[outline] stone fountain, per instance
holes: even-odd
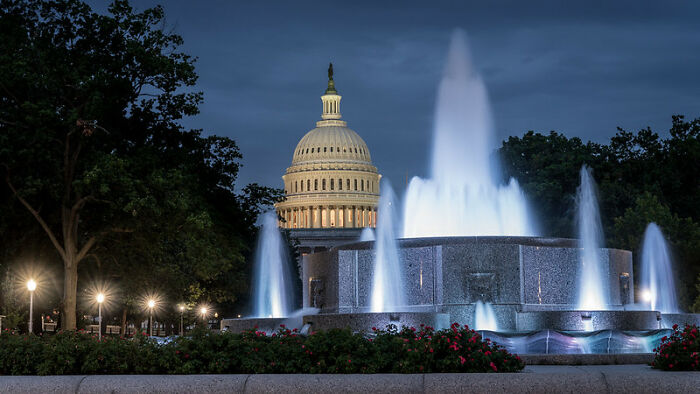
[[[371,332],[372,327],[429,325],[441,329],[455,322],[482,330],[482,335],[506,346],[509,350],[527,353],[584,353],[649,352],[674,322],[700,322],[700,315],[670,313],[678,310],[660,311],[652,306],[659,300],[664,300],[656,278],[668,282],[666,262],[645,264],[645,281],[654,291],[651,304],[636,303],[631,251],[604,247],[593,174],[584,165],[577,200],[577,220],[579,239],[540,237],[529,213],[527,199],[514,178],[503,184],[498,183],[498,169],[489,156],[494,147],[492,120],[485,86],[472,64],[464,33],[456,32],[453,37],[443,79],[438,90],[431,178],[413,178],[406,191],[402,219],[396,216],[396,202],[388,184],[383,184],[376,232],[365,241],[348,244],[304,256],[302,263],[303,310],[293,313],[295,324],[304,331],[347,327],[356,331]],[[254,319],[225,319],[221,327],[236,331],[246,329],[275,327],[281,321],[260,316]],[[657,255],[658,246],[650,246],[647,255]]]

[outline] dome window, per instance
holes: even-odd
[[[310,191],[310,180],[307,180],[307,191]]]
[[[361,180],[361,191],[364,191],[364,180]]]
[[[315,179],[314,182],[314,190],[318,190],[318,179]]]
[[[322,190],[326,190],[326,179],[323,179],[322,182]]]
[[[330,152],[333,153],[333,147],[330,147]]]
[[[343,190],[343,186],[342,179],[338,179],[338,184],[339,190]]]
[[[355,147],[354,151],[355,149],[355,153],[358,153],[358,149]]]
[[[347,179],[346,184],[347,191],[348,190],[350,190],[350,179]]]
[[[347,153],[347,149],[345,146],[343,149],[343,153]]]
[[[311,153],[314,153],[314,148],[311,148]]]
[[[307,155],[309,153],[309,149],[307,147],[306,151]]]
[[[325,154],[327,151],[327,147],[324,147],[324,150],[323,150]]]
[[[358,189],[358,183],[356,178],[354,181],[354,190],[357,191]]]
[[[334,179],[330,179],[330,190],[334,190]]]

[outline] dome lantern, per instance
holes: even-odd
[[[337,94],[337,90],[335,88],[333,77],[333,66],[331,62],[328,71],[328,86],[324,94],[321,98],[323,105],[322,120],[337,120],[341,119],[340,108],[339,110],[341,96]]]

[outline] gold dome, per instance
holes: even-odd
[[[349,128],[341,126],[322,126],[308,132],[300,141],[295,150],[292,161],[293,165],[305,163],[322,162],[352,162],[371,163],[371,157],[369,151],[365,142],[356,132]]]
[[[342,120],[339,107],[341,98],[336,89],[329,69],[329,87],[321,98],[323,105],[322,120],[316,122],[316,127],[305,134],[296,146],[290,166],[283,177],[286,200],[275,204],[278,213],[282,219],[279,223],[280,227],[294,229],[329,228],[356,228],[376,226],[376,212],[379,196],[379,182],[381,177],[372,163],[369,150],[363,139]]]

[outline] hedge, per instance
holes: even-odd
[[[330,373],[419,373],[442,372],[517,372],[525,367],[519,357],[486,340],[473,330],[454,324],[448,329],[436,331],[430,327],[396,329],[389,325],[386,330],[373,329],[370,334],[354,333],[347,329],[336,329],[314,332],[306,336],[283,327],[271,335],[253,330],[241,334],[225,333],[216,334],[206,329],[196,330],[186,337],[178,337],[167,343],[162,343],[141,333],[131,337],[104,336],[100,341],[95,335],[79,332],[62,332],[52,335],[20,335],[5,331],[0,337],[0,373],[7,375],[123,374],[169,374]]]

